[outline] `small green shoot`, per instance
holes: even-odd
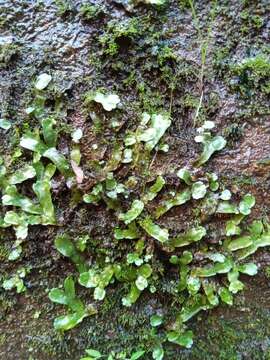
[[[159,242],[164,243],[168,242],[169,236],[168,230],[164,228],[162,228],[158,225],[153,222],[150,218],[146,218],[146,219],[140,221],[139,223],[142,228],[152,237],[159,241]]]
[[[73,278],[70,276],[65,279],[64,284],[64,290],[58,288],[54,288],[50,290],[49,297],[51,301],[60,304],[65,305],[70,309],[70,313],[66,315],[58,317],[54,320],[54,326],[56,330],[66,331],[73,328],[79,324],[86,317],[96,312],[95,311],[89,312],[88,311],[85,306],[77,296],[76,298],[75,289]]]

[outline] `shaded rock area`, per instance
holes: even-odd
[[[35,119],[27,115],[25,109],[31,105],[35,94],[33,85],[39,73],[50,73],[52,77],[45,104],[48,111],[56,114],[60,135],[59,148],[65,156],[69,151],[69,135],[72,129],[81,128],[84,134],[81,142],[82,168],[86,176],[79,189],[83,193],[89,191],[103,176],[98,177],[90,162],[110,159],[117,138],[123,136],[125,130],[133,130],[142,111],[169,110],[173,123],[164,137],[170,148],[167,154],[158,153],[151,166],[153,180],[157,174],[166,174],[167,184],[178,185],[173,173],[181,167],[191,165],[200,152],[200,146],[194,142],[195,128],[208,119],[216,122],[216,132],[227,140],[227,146],[210,160],[206,170],[216,172],[224,185],[229,187],[232,192],[242,195],[249,192],[256,196],[256,203],[250,220],[262,217],[270,221],[270,117],[269,113],[270,75],[269,51],[270,35],[269,1],[207,0],[194,1],[195,18],[187,0],[170,1],[159,7],[123,0],[90,1],[76,0],[0,0],[0,118],[8,118],[14,126],[8,131],[0,130],[0,154],[11,160],[23,132],[38,125]],[[98,306],[98,316],[87,318],[77,327],[64,334],[57,333],[53,328],[53,319],[62,312],[48,298],[49,289],[58,286],[66,276],[74,272],[74,265],[59,254],[52,244],[57,232],[66,231],[74,238],[86,233],[91,234],[90,246],[98,253],[102,242],[102,251],[116,259],[121,255],[115,243],[111,241],[111,226],[115,220],[102,205],[91,209],[85,204],[76,202],[76,193],[72,193],[66,188],[64,179],[59,174],[53,183],[53,198],[57,211],[58,226],[31,227],[21,258],[13,262],[6,259],[14,241],[14,232],[0,230],[0,282],[21,267],[28,269],[25,284],[27,291],[21,294],[0,288],[0,359],[27,360],[80,360],[86,348],[95,348],[106,354],[112,351],[129,353],[141,345],[150,350],[154,344],[148,336],[150,330],[149,317],[157,311],[170,315],[173,321],[177,315],[177,304],[171,304],[168,298],[173,286],[165,277],[160,297],[145,293],[132,308],[121,307],[122,287],[114,284],[109,288],[107,297]],[[216,309],[202,313],[190,322],[195,335],[194,346],[186,350],[167,343],[165,359],[270,360],[270,262],[269,251],[266,247],[252,257],[261,270],[258,276],[245,279],[245,291],[237,296],[233,307],[220,306]],[[194,202],[173,208],[161,219],[160,224],[175,232],[185,230],[194,217]],[[88,94],[98,89],[105,89],[118,94],[122,104],[113,114],[105,115],[98,106],[93,110]],[[268,59],[268,69],[240,66],[246,59],[262,56]],[[216,230],[216,238],[207,239],[210,244],[218,242],[220,219],[216,218],[211,226]],[[93,301],[87,289],[79,288],[79,293],[89,306]],[[158,267],[168,255],[161,250]],[[127,169],[123,166],[118,172],[119,177],[124,176]],[[152,359],[149,351],[142,359]],[[117,121],[117,131],[110,124]],[[127,249],[123,244],[122,255]]]

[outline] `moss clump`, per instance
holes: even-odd
[[[246,33],[247,32],[252,28],[259,29],[263,26],[264,22],[263,18],[258,15],[251,15],[249,10],[245,9],[240,14],[240,16],[244,24],[241,28],[242,32]]]
[[[57,5],[57,13],[60,17],[64,17],[66,16],[73,11],[72,3],[68,0],[55,0],[55,4]]]
[[[266,277],[270,279],[270,266],[266,266],[268,267],[265,267],[264,272],[266,276]]]
[[[189,0],[179,0],[179,5],[181,9],[186,9],[190,8],[191,1]]]
[[[141,34],[143,30],[143,27],[138,18],[134,18],[126,20],[120,22],[114,20],[109,22],[106,30],[103,35],[100,36],[99,40],[104,49],[104,54],[112,56],[118,53],[119,49],[122,47],[124,48],[129,46],[133,40]]]
[[[18,55],[19,51],[19,47],[17,44],[11,43],[7,43],[9,44],[4,44],[0,46],[0,68],[4,68],[8,67],[11,61]]]
[[[241,63],[231,66],[232,73],[238,76],[238,82],[236,85],[242,93],[246,93],[252,91],[253,93],[255,88],[261,91],[261,93],[268,94],[270,93],[270,62],[269,57],[263,54],[258,54],[257,56],[244,59]]]
[[[158,56],[157,54],[158,61],[161,66],[169,60],[174,61],[172,60],[176,60],[176,56],[173,51],[169,46],[165,45],[166,46],[161,47],[159,51],[158,52]]]
[[[84,4],[80,7],[80,11],[81,16],[84,20],[89,21],[94,19],[98,17],[103,14],[103,10],[98,6],[89,4]]]

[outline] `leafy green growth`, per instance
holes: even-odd
[[[38,175],[39,180],[33,184],[33,189],[36,194],[39,201],[38,205],[28,198],[19,194],[15,185],[6,185],[3,190],[4,194],[2,197],[2,203],[7,206],[13,206],[21,208],[22,212],[18,213],[9,210],[5,215],[3,222],[0,226],[4,227],[13,226],[15,230],[17,239],[24,239],[27,237],[28,229],[28,225],[36,225],[41,224],[46,225],[51,224],[49,225],[55,224],[54,209],[51,199],[50,188],[50,178],[54,175],[55,168],[52,164],[48,164],[45,170],[40,170],[44,168],[41,163],[37,163],[35,168],[29,166],[24,168],[24,172],[20,169],[11,176],[7,182],[15,183],[17,184],[29,179],[35,175]],[[40,173],[38,174],[36,168]]]
[[[70,238],[67,234],[62,234],[64,235],[60,235],[55,238],[54,244],[56,248],[62,255],[71,259],[74,263],[78,269],[79,272],[81,273],[85,271],[86,271],[86,266],[84,260],[82,256],[77,250],[75,246],[72,242]]]
[[[41,73],[37,78],[37,80],[35,84],[35,88],[38,90],[44,90],[48,85],[51,81],[52,79],[51,75],[45,73]]]
[[[175,256],[176,255],[171,256],[170,261],[171,263],[175,265],[179,265],[180,279],[178,285],[178,292],[182,292],[183,291],[188,287],[188,276],[190,272],[190,268],[189,265],[192,261],[193,260],[193,256],[191,252],[189,251],[184,251],[181,257]]]
[[[88,288],[95,288],[94,293],[94,299],[97,300],[103,300],[106,294],[105,288],[108,286],[114,274],[114,267],[109,265],[110,266],[105,267],[102,271],[99,270],[91,269],[86,272],[81,273],[79,279],[79,283],[83,286],[84,286]]]
[[[77,296],[76,298],[75,289],[73,278],[70,276],[65,279],[64,284],[64,290],[57,288],[53,288],[49,293],[49,297],[51,301],[59,304],[66,305],[70,312],[66,315],[58,317],[54,320],[54,326],[56,330],[60,330],[65,331],[73,328],[81,322],[86,317],[95,313],[95,309],[89,310],[91,309],[87,310],[85,306]]]
[[[15,185],[10,185],[5,189],[5,193],[2,197],[2,201],[3,205],[8,206],[12,206],[21,208],[24,211],[31,214],[36,214],[40,215],[42,212],[41,207],[37,204],[36,204],[29,198],[18,193],[17,189]]]
[[[235,251],[240,249],[245,248],[251,245],[253,242],[251,238],[251,236],[241,236],[234,240],[229,243],[228,248],[231,251]]]
[[[89,253],[82,254],[90,243],[88,235],[76,236],[74,241],[66,234],[55,237],[55,246],[58,251],[73,262],[79,271],[79,284],[92,290],[94,300],[103,301],[109,286],[117,281],[123,283],[127,293],[122,299],[123,306],[131,307],[146,289],[153,293],[158,290],[164,272],[175,266],[174,276],[178,278],[164,285],[179,305],[179,315],[173,325],[162,330],[166,337],[159,334],[157,328],[163,324],[163,316],[155,314],[150,318],[153,352],[153,359],[161,359],[165,356],[162,344],[165,340],[189,349],[193,343],[193,333],[184,324],[201,310],[213,309],[221,301],[229,305],[233,304],[233,295],[245,287],[239,279],[241,273],[252,276],[257,273],[257,266],[251,263],[243,264],[238,262],[253,253],[260,247],[270,245],[269,225],[255,220],[247,230],[239,228],[240,222],[248,215],[255,204],[254,196],[247,193],[237,205],[232,202],[230,191],[226,189],[218,193],[219,186],[217,174],[183,168],[177,171],[177,176],[183,181],[184,189],[171,191],[155,208],[154,215],[157,219],[175,206],[183,205],[192,198],[202,207],[194,209],[195,225],[176,237],[169,238],[169,231],[154,222],[150,216],[151,208],[148,203],[157,197],[165,185],[164,177],[170,174],[164,169],[151,186],[147,186],[149,179],[153,179],[151,169],[157,154],[151,159],[151,152],[167,148],[161,140],[171,123],[169,115],[164,113],[154,114],[143,113],[141,122],[135,131],[120,135],[121,123],[117,118],[112,119],[110,128],[114,129],[112,144],[107,144],[109,157],[107,161],[100,157],[88,165],[81,161],[80,145],[83,132],[80,127],[71,134],[72,148],[70,156],[72,169],[78,179],[78,167],[93,166],[93,172],[97,172],[96,182],[90,193],[83,196],[84,203],[97,205],[102,200],[115,218],[111,222],[111,232],[115,238],[111,240],[111,249],[98,247],[98,257],[87,261],[92,264],[90,270],[84,258]],[[27,165],[20,165],[12,175],[8,171],[9,167],[0,157],[0,185],[3,206],[13,206],[12,211],[6,211],[0,221],[0,228],[14,227],[17,239],[8,258],[13,262],[21,255],[22,242],[27,236],[29,225],[55,225],[56,221],[51,190],[51,180],[57,168],[63,174],[76,197],[76,204],[81,200],[81,189],[68,179],[72,174],[68,161],[57,149],[58,132],[56,128],[56,119],[44,115],[45,98],[41,92],[47,85],[39,79],[35,107],[26,111],[40,121],[41,129],[25,133],[20,142],[21,146],[33,152],[33,161]],[[64,289],[56,288],[51,290],[49,296],[52,301],[68,306],[69,313],[56,319],[54,325],[56,329],[65,331],[74,327],[87,316],[96,312],[93,308],[88,310],[76,295],[73,278],[69,277],[64,281]],[[196,140],[204,145],[203,151],[196,163],[198,167],[207,162],[214,152],[222,149],[226,143],[222,136],[213,136],[210,131],[214,126],[213,122],[207,120],[199,130]],[[231,237],[210,246],[201,240],[206,236],[206,229],[203,225],[216,213],[233,214],[225,223],[225,235]],[[90,96],[90,101],[99,102],[107,112],[115,109],[121,101],[117,95],[98,92]],[[161,243],[163,253],[172,253],[170,260],[171,266],[162,266],[162,256],[156,256],[155,250],[161,246],[148,239],[144,232]],[[6,289],[16,287],[18,292],[25,291],[20,275],[16,274],[1,285]],[[114,44],[116,37],[128,34],[132,39],[137,33],[137,27],[126,29],[115,24],[115,36],[110,44]],[[86,360],[103,357],[98,351],[88,348]],[[123,212],[123,197],[126,202],[139,192],[140,198],[129,203],[127,212]],[[25,196],[26,181],[32,184],[35,198]],[[131,360],[137,359],[144,355],[144,351],[137,351],[131,355]],[[123,221],[126,228],[113,228],[118,221]],[[189,245],[188,252],[175,249]],[[113,359],[116,355],[111,353],[108,359]],[[47,164],[46,168],[42,162],[44,157]]]
[[[96,184],[90,194],[85,194],[83,197],[83,199],[85,203],[96,204],[100,201],[102,197],[101,195],[103,191],[103,189],[102,184]]]
[[[152,269],[150,265],[148,264],[144,264],[137,269],[137,278],[135,282],[136,285],[139,290],[142,291],[148,286],[148,282],[147,279],[151,276],[152,272]]]
[[[146,219],[139,221],[140,226],[152,237],[159,241],[159,242],[164,243],[168,242],[169,236],[168,230],[160,227],[160,226],[154,223],[150,218],[146,218]]]
[[[217,306],[219,303],[219,298],[217,293],[216,292],[216,286],[214,282],[213,283],[208,280],[205,280],[205,278],[202,282],[202,286],[208,302],[209,302],[210,306]]]
[[[152,358],[155,360],[162,360],[164,357],[164,351],[162,346],[160,343],[156,345],[153,350],[152,354]]]
[[[102,355],[99,351],[92,349],[86,349],[85,351],[88,356],[86,357],[81,358],[80,360],[93,360],[98,359],[102,357]]]
[[[133,264],[133,263],[137,266],[139,266],[143,264],[144,260],[143,257],[142,259],[138,253],[128,253],[127,256],[127,263],[129,264]]]
[[[112,172],[108,172],[105,180],[95,185],[90,193],[83,196],[83,200],[87,203],[96,205],[102,200],[109,206],[107,207],[115,210],[118,205],[117,199],[119,194],[127,195],[127,191],[126,187],[122,184],[117,182]]]
[[[5,119],[0,119],[0,128],[4,130],[6,130],[10,129],[12,125],[11,122]]]
[[[73,8],[70,0],[55,0],[55,4],[57,5],[57,14],[62,17],[64,17],[69,13],[71,12]]]
[[[148,281],[147,279],[151,276],[152,272],[152,267],[148,264],[144,264],[136,268],[130,266],[126,267],[117,266],[115,269],[115,276],[118,281],[126,281],[131,283],[130,289],[128,294],[122,299],[122,305],[129,307],[136,302],[140,295],[142,291],[148,287]]]
[[[80,236],[76,239],[76,243],[75,245],[77,249],[81,252],[84,252],[87,246],[87,243],[89,239],[90,238],[88,234]]]
[[[195,182],[192,186],[191,193],[192,191],[192,198],[197,200],[202,198],[206,195],[207,189],[206,185],[201,181],[197,181],[199,182]]]
[[[162,176],[158,176],[155,182],[149,189],[145,195],[143,197],[143,201],[146,203],[153,200],[162,189],[165,184],[165,181],[163,177]]]
[[[192,271],[192,275],[196,277],[211,277],[216,275],[217,274],[221,274],[228,273],[233,267],[233,263],[232,259],[228,257],[222,262],[215,262],[214,265],[209,266],[202,268],[197,268]]]
[[[156,209],[155,216],[157,219],[163,215],[173,207],[175,206],[179,206],[184,204],[191,199],[191,191],[188,189],[186,189],[181,192],[173,194],[172,198],[163,201],[161,205]]]
[[[201,287],[201,282],[199,278],[194,277],[190,275],[186,278],[186,281],[187,289],[190,295],[193,296],[196,294],[197,294]]]
[[[14,288],[16,288],[16,292],[19,294],[25,291],[26,289],[25,285],[24,284],[23,279],[26,275],[26,271],[25,268],[20,268],[22,269],[17,270],[16,274],[11,277],[10,278],[3,281],[2,286],[5,290],[10,290]]]
[[[233,204],[228,201],[222,201],[220,202],[219,203],[216,211],[217,213],[228,214],[239,214],[239,212],[238,208],[236,204]]]
[[[55,224],[55,214],[54,207],[51,196],[51,188],[50,179],[46,178],[39,180],[34,184],[33,185],[33,189],[39,201],[42,212],[41,214],[42,222],[43,225],[50,225]]]
[[[136,286],[137,286],[138,290],[143,291],[146,287],[147,289],[148,284],[147,279],[144,277],[140,275],[139,275],[135,282]]]
[[[145,130],[141,129],[139,130],[138,139],[140,141],[145,142],[145,148],[149,151],[150,151],[155,147],[170,125],[171,124],[171,120],[168,115],[164,114],[153,114],[150,119],[150,127],[149,127]]]
[[[8,181],[10,185],[14,185],[19,184],[27,180],[35,177],[36,175],[36,171],[34,167],[30,165],[25,165],[24,167],[19,169],[9,177]]]
[[[212,136],[210,131],[207,131],[214,126],[210,125],[212,126],[205,126],[206,122],[203,127],[197,129],[200,135],[199,135],[195,137],[195,141],[203,144],[203,151],[199,157],[196,161],[194,165],[198,167],[206,163],[214,153],[223,149],[226,145],[226,140],[221,136]]]
[[[136,351],[132,353],[130,359],[128,360],[136,360],[142,357],[145,353],[145,351],[143,350],[140,350]]]
[[[5,215],[3,220],[0,221],[0,227],[6,228],[5,227],[13,226],[14,230],[15,230],[16,238],[22,240],[26,238],[28,234],[28,225],[37,225],[41,223],[41,219],[40,216],[32,215],[27,214],[23,212],[16,213],[15,211],[7,211]]]
[[[146,4],[157,5],[163,5],[168,1],[166,0],[140,0],[136,2],[142,2]]]
[[[270,234],[269,225],[264,226],[261,221],[253,221],[251,225],[248,229],[249,230],[249,234],[237,238],[232,240],[228,245],[228,249],[231,251],[237,251],[236,255],[239,259],[243,259],[256,252],[258,248],[268,246],[270,245]]]
[[[53,129],[54,120],[51,117],[43,121],[43,125],[42,132],[45,143],[40,139],[39,133],[34,133],[28,132],[21,138],[20,142],[20,146],[28,150],[35,152],[40,157],[44,157],[50,160],[65,177],[71,176],[69,164],[67,160],[54,146],[57,140],[57,131]]]
[[[177,171],[177,176],[182,180],[188,185],[192,185],[192,179],[190,171],[184,168],[181,169]]]
[[[205,296],[201,294],[196,294],[196,295],[187,299],[183,305],[180,314],[181,321],[184,323],[191,319],[193,317],[199,312],[203,310],[206,310],[212,307],[209,304]]]
[[[167,333],[167,337],[168,341],[178,345],[182,346],[186,348],[190,348],[192,346],[193,342],[193,332],[190,330],[187,331],[183,333],[180,333],[176,331],[171,331]]]
[[[120,213],[118,216],[119,220],[124,221],[125,224],[129,224],[130,223],[134,220],[140,215],[144,208],[144,204],[142,201],[138,200],[134,200],[131,206],[130,210],[129,210],[125,213]]]
[[[210,173],[206,174],[208,178],[209,186],[210,190],[213,191],[213,192],[218,190],[219,186],[219,184],[217,180],[218,180],[218,176],[214,173]]]
[[[239,235],[240,235],[241,231],[241,230],[240,226],[238,226],[244,217],[244,215],[236,215],[234,218],[226,222],[226,236]]]
[[[129,224],[128,228],[124,229],[116,228],[114,231],[114,236],[117,240],[126,239],[136,239],[140,237],[140,232],[139,232],[135,223],[136,222],[131,222],[133,223]]]
[[[255,204],[255,198],[254,196],[250,194],[246,194],[240,202],[239,206],[239,210],[241,214],[245,215],[249,215],[251,211],[251,209]]]
[[[247,264],[235,266],[227,275],[229,283],[229,291],[234,294],[244,289],[244,284],[238,279],[240,274],[240,272],[250,276],[254,276],[257,272],[257,267],[255,264],[251,263],[247,263]]]
[[[223,302],[229,305],[232,305],[233,303],[233,297],[230,291],[225,287],[221,287],[220,289],[219,287],[218,293],[220,297]]]
[[[70,168],[68,162],[62,154],[55,148],[50,148],[46,150],[42,155],[50,160],[55,164],[57,168],[63,175],[68,176],[69,174],[69,170]]]
[[[83,4],[80,8],[80,13],[82,16],[82,18],[88,21],[96,18],[101,15],[103,11],[102,10],[99,6],[88,4]]]
[[[110,111],[116,108],[119,103],[120,103],[120,99],[118,95],[114,94],[111,94],[105,95],[99,92],[97,92],[93,98],[94,101],[100,103],[106,111]]]
[[[150,322],[151,326],[154,327],[160,326],[163,322],[163,317],[160,315],[153,315],[152,317],[151,315]]]
[[[225,191],[224,189],[220,195],[220,199],[225,200],[223,201],[227,201],[231,199],[231,192],[227,189],[225,189]]]
[[[135,284],[136,283],[132,284],[131,285],[130,290],[128,294],[123,298],[122,299],[122,304],[127,307],[129,307],[136,302],[139,297],[141,293],[141,292]]]
[[[42,128],[42,132],[46,145],[50,147],[56,147],[57,143],[57,139],[58,135],[57,131],[54,128],[56,121],[51,117],[47,118],[46,118],[41,121]]]
[[[244,59],[241,63],[230,66],[233,73],[239,76],[239,80],[240,90],[242,86],[243,87],[248,89],[252,87],[259,88],[263,92],[269,94],[270,90],[269,85],[270,65],[269,56],[262,54],[258,54],[258,55]]]
[[[246,194],[240,202],[238,207],[236,204],[229,203],[231,202],[225,200],[220,202],[218,205],[216,212],[218,213],[229,214],[235,214],[249,215],[253,206],[255,205],[255,198],[254,196],[250,194]],[[237,217],[241,219],[241,215]]]
[[[175,248],[176,247],[180,247],[189,245],[194,242],[196,242],[202,239],[206,234],[206,230],[204,227],[200,226],[199,227],[190,229],[185,233],[182,235],[180,235],[170,240],[170,245]]]
[[[139,350],[134,352],[133,352],[130,357],[127,358],[126,356],[126,352],[123,352],[115,354],[114,352],[111,352],[107,358],[107,360],[121,359],[130,360],[136,360],[142,357],[145,353],[145,351],[143,350]],[[81,358],[80,360],[94,360],[99,359],[104,357],[99,351],[92,349],[86,349],[85,351],[88,356],[86,357]]]

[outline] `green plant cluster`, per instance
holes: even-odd
[[[169,145],[161,142],[169,130],[172,121],[170,114],[161,111],[151,113],[141,112],[137,126],[119,135],[117,147],[106,162],[101,162],[99,169],[101,175],[91,189],[80,197],[79,202],[88,208],[104,206],[114,218],[111,241],[119,247],[119,257],[113,260],[108,256],[93,258],[91,265],[87,258],[89,234],[76,240],[63,231],[55,238],[54,245],[61,255],[69,259],[78,271],[72,276],[68,276],[64,281],[64,287],[52,288],[49,293],[50,300],[66,307],[67,313],[55,319],[54,328],[60,331],[67,331],[80,323],[88,316],[95,316],[98,311],[98,303],[104,300],[113,283],[121,283],[126,292],[121,300],[123,306],[132,307],[144,292],[159,294],[163,273],[155,264],[161,250],[167,256],[162,260],[173,275],[177,274],[176,284],[170,300],[179,304],[178,316],[172,323],[160,314],[153,314],[149,320],[152,328],[153,346],[151,350],[153,359],[160,360],[164,357],[163,343],[168,342],[188,348],[193,344],[193,333],[188,328],[188,321],[200,311],[212,309],[222,302],[229,305],[233,305],[233,296],[244,288],[240,274],[253,276],[258,272],[255,263],[243,261],[259,248],[270,245],[270,226],[260,220],[255,220],[247,227],[242,225],[256,203],[253,194],[245,194],[239,201],[231,191],[220,184],[216,174],[207,172],[204,167],[214,154],[226,146],[225,138],[214,133],[215,123],[208,121],[198,128],[195,141],[201,145],[201,152],[195,161],[186,167],[174,171],[179,183],[174,188],[167,183],[167,173],[152,174],[152,166],[158,153],[167,153]],[[56,173],[61,175],[70,191],[77,189],[85,177],[81,163],[80,141],[83,136],[82,128],[72,133],[69,157],[63,155],[58,148],[58,135],[55,118],[49,116],[35,103],[26,110],[40,122],[39,128],[23,133],[19,145],[31,160],[11,174],[2,158],[0,170],[0,185],[5,213],[0,222],[2,228],[13,227],[16,237],[14,251],[9,255],[12,261],[18,259],[22,251],[22,245],[27,237],[29,226],[37,225],[52,226],[58,225],[51,193],[52,179]],[[202,215],[190,220],[190,227],[177,234],[162,224],[163,216],[173,208],[183,206],[188,203]],[[90,101],[109,117],[115,110],[120,111],[121,99],[115,94],[96,92]],[[207,223],[216,217],[222,218],[223,234],[215,246],[209,246],[206,239],[212,235]],[[3,282],[4,289],[9,290],[15,287],[19,293],[27,290],[23,282],[26,270],[22,269]],[[53,78],[47,74],[40,74],[35,84],[36,97],[43,95]],[[86,305],[76,294],[76,283],[85,288],[93,295],[93,305]],[[24,182],[31,183],[35,198],[26,196]],[[0,124],[3,131],[9,131],[12,122],[2,119]],[[123,255],[120,250],[124,242],[133,250]],[[130,359],[136,359],[144,355],[144,349],[130,355]],[[90,349],[88,359],[103,356]],[[127,167],[126,175],[119,176],[118,169]]]
[[[144,27],[136,18],[132,18],[121,22],[112,20],[107,24],[107,28],[105,32],[99,37],[99,42],[104,48],[104,54],[112,56],[118,53],[122,41],[122,43],[127,45],[140,35],[143,33]]]
[[[12,43],[2,44],[0,46],[0,69],[4,69],[8,66],[12,59],[14,57],[18,55],[20,50],[20,46],[17,44],[10,42]]]
[[[238,83],[236,85],[243,94],[247,94],[250,89],[259,89],[261,93],[269,95],[270,91],[270,60],[268,55],[264,54],[257,54],[256,56],[250,57],[245,58],[241,63],[237,64],[231,66],[231,69],[234,74],[238,75],[239,79]]]

